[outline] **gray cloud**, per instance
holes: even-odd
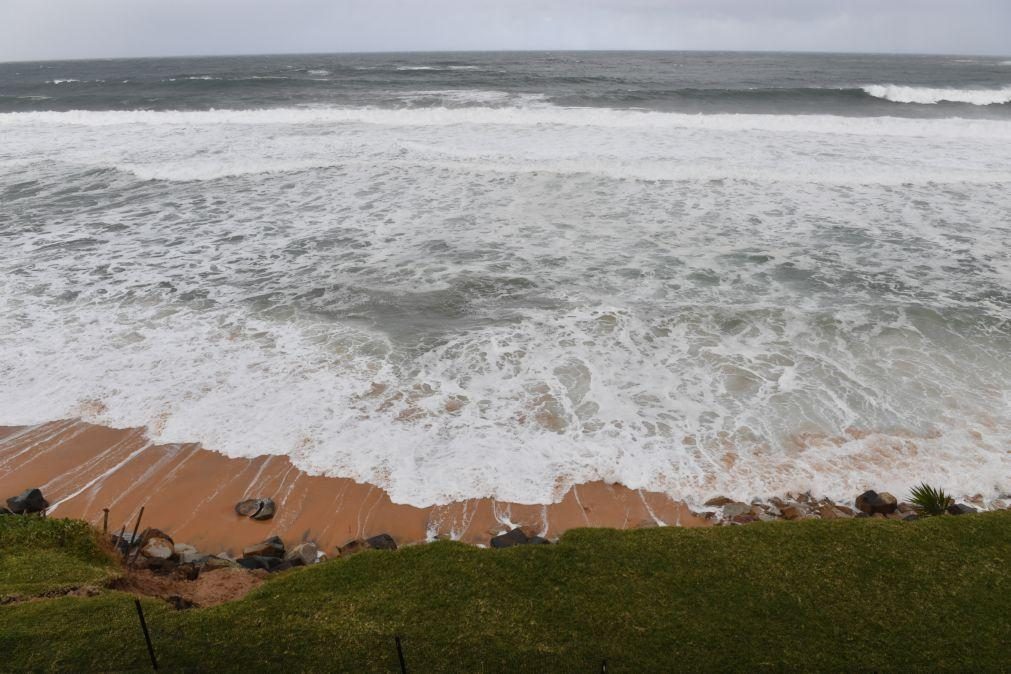
[[[514,49],[688,49],[793,50],[1011,54],[1011,0],[171,0],[0,0],[0,60],[170,55],[304,52]]]

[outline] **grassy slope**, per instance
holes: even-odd
[[[495,551],[445,542],[390,552],[371,552],[278,576],[243,601],[209,609],[174,612],[158,600],[144,603],[156,648],[164,669],[393,671],[397,664],[392,635],[401,634],[411,671],[597,671],[606,657],[610,671],[923,670],[1001,671],[1010,668],[1011,512],[973,516],[936,518],[913,523],[872,520],[775,522],[706,530],[656,529],[635,531],[579,530],[568,533],[560,544]],[[0,653],[10,654],[0,668],[74,669],[144,669],[146,655],[130,597],[112,592],[93,598],[71,597],[0,607]]]
[[[118,573],[112,560],[102,548],[93,529],[84,522],[72,520],[45,520],[34,517],[0,516],[0,603],[7,597],[29,597],[49,594],[83,586],[102,586]]]

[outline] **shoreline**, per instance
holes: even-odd
[[[491,536],[516,527],[530,528],[539,535],[553,538],[576,527],[632,528],[671,525],[690,527],[710,525],[713,520],[666,495],[596,481],[571,487],[557,503],[527,506],[484,497],[424,508],[394,503],[382,488],[344,478],[310,475],[295,467],[287,456],[264,455],[253,458],[230,458],[194,443],[155,445],[142,428],[114,429],[77,420],[61,420],[34,426],[0,426],[0,494],[16,494],[29,487],[40,487],[50,503],[51,516],[83,519],[101,528],[104,508],[109,508],[109,531],[115,532],[134,521],[142,505],[145,509],[142,525],[169,530],[176,539],[210,552],[239,552],[245,546],[276,534],[289,543],[313,540],[328,554],[351,539],[389,533],[402,546],[442,538],[487,545]],[[272,497],[278,506],[275,518],[257,522],[235,514],[234,505],[244,498]]]

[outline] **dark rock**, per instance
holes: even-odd
[[[363,551],[368,547],[365,541],[361,539],[353,539],[348,541],[343,545],[338,547],[338,552],[341,557],[349,557]]]
[[[261,521],[271,519],[274,515],[277,507],[271,498],[257,498],[243,500],[236,504],[235,509],[237,514]]]
[[[7,508],[14,514],[28,514],[41,512],[49,507],[49,503],[44,499],[41,491],[36,488],[30,488],[18,495],[7,499]]]
[[[534,536],[527,539],[527,544],[534,545],[538,545],[549,544],[552,542],[547,539],[543,537],[539,536]]]
[[[286,571],[291,569],[295,567],[293,563],[289,561],[281,561],[281,563],[267,570],[271,573]]]
[[[868,513],[864,512],[859,512],[854,515],[855,518],[869,518],[871,517]]]
[[[886,515],[895,511],[898,505],[897,500],[894,496],[886,492],[878,493],[872,490],[868,490],[856,498],[856,503],[857,509],[870,515],[879,514]]]
[[[282,564],[282,560],[278,557],[258,556],[245,556],[237,560],[237,563],[244,568],[251,570],[262,569],[269,572],[275,569]]]
[[[137,567],[148,569],[159,574],[167,574],[173,572],[178,566],[175,560],[170,559],[140,556],[135,563]]]
[[[0,507],[0,516],[5,515],[14,515],[13,511],[12,511],[5,507]]]
[[[134,545],[134,537],[131,532],[126,532],[121,535],[116,534],[111,536],[111,540],[115,548],[119,551],[124,554]],[[136,540],[139,540],[139,535]]]
[[[261,499],[261,505],[258,511],[250,517],[255,520],[262,521],[272,519],[275,514],[276,508],[274,501],[270,498]]]
[[[280,559],[284,557],[285,553],[285,549],[283,541],[277,536],[273,536],[265,540],[243,549],[243,557],[271,557]]]
[[[318,546],[312,542],[305,542],[294,547],[285,554],[284,560],[296,566],[310,565],[316,563],[318,555]]]
[[[905,521],[916,521],[919,517],[916,512],[903,513],[901,520]]]
[[[383,533],[369,538],[366,540],[366,544],[370,549],[385,550],[397,550],[397,545],[394,539],[388,534]]]
[[[491,547],[496,548],[505,548],[527,544],[529,539],[518,527],[506,533],[493,537],[490,542]]]
[[[947,513],[954,515],[961,515],[974,513],[978,512],[976,508],[968,505],[959,503],[950,505],[947,509]]]

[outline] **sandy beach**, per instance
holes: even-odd
[[[189,543],[203,550],[240,552],[242,547],[276,533],[289,543],[313,539],[327,552],[351,539],[389,532],[401,545],[448,537],[470,543],[487,544],[491,534],[512,525],[532,527],[552,538],[571,528],[589,526],[627,528],[657,525],[700,526],[707,522],[666,495],[595,482],[572,487],[557,504],[522,505],[485,498],[423,508],[394,503],[382,488],[345,479],[305,474],[283,456],[261,456],[250,459],[232,459],[194,443],[157,445],[148,439],[143,429],[112,429],[75,420],[63,420],[31,427],[0,427],[0,494],[13,495],[29,487],[40,487],[51,504],[50,516],[81,518],[101,526],[104,508],[110,508],[109,529],[116,530],[133,521],[142,505],[145,509],[143,524],[171,531],[176,540]],[[259,522],[237,516],[233,509],[237,501],[252,497],[272,497],[279,508],[274,520]]]

